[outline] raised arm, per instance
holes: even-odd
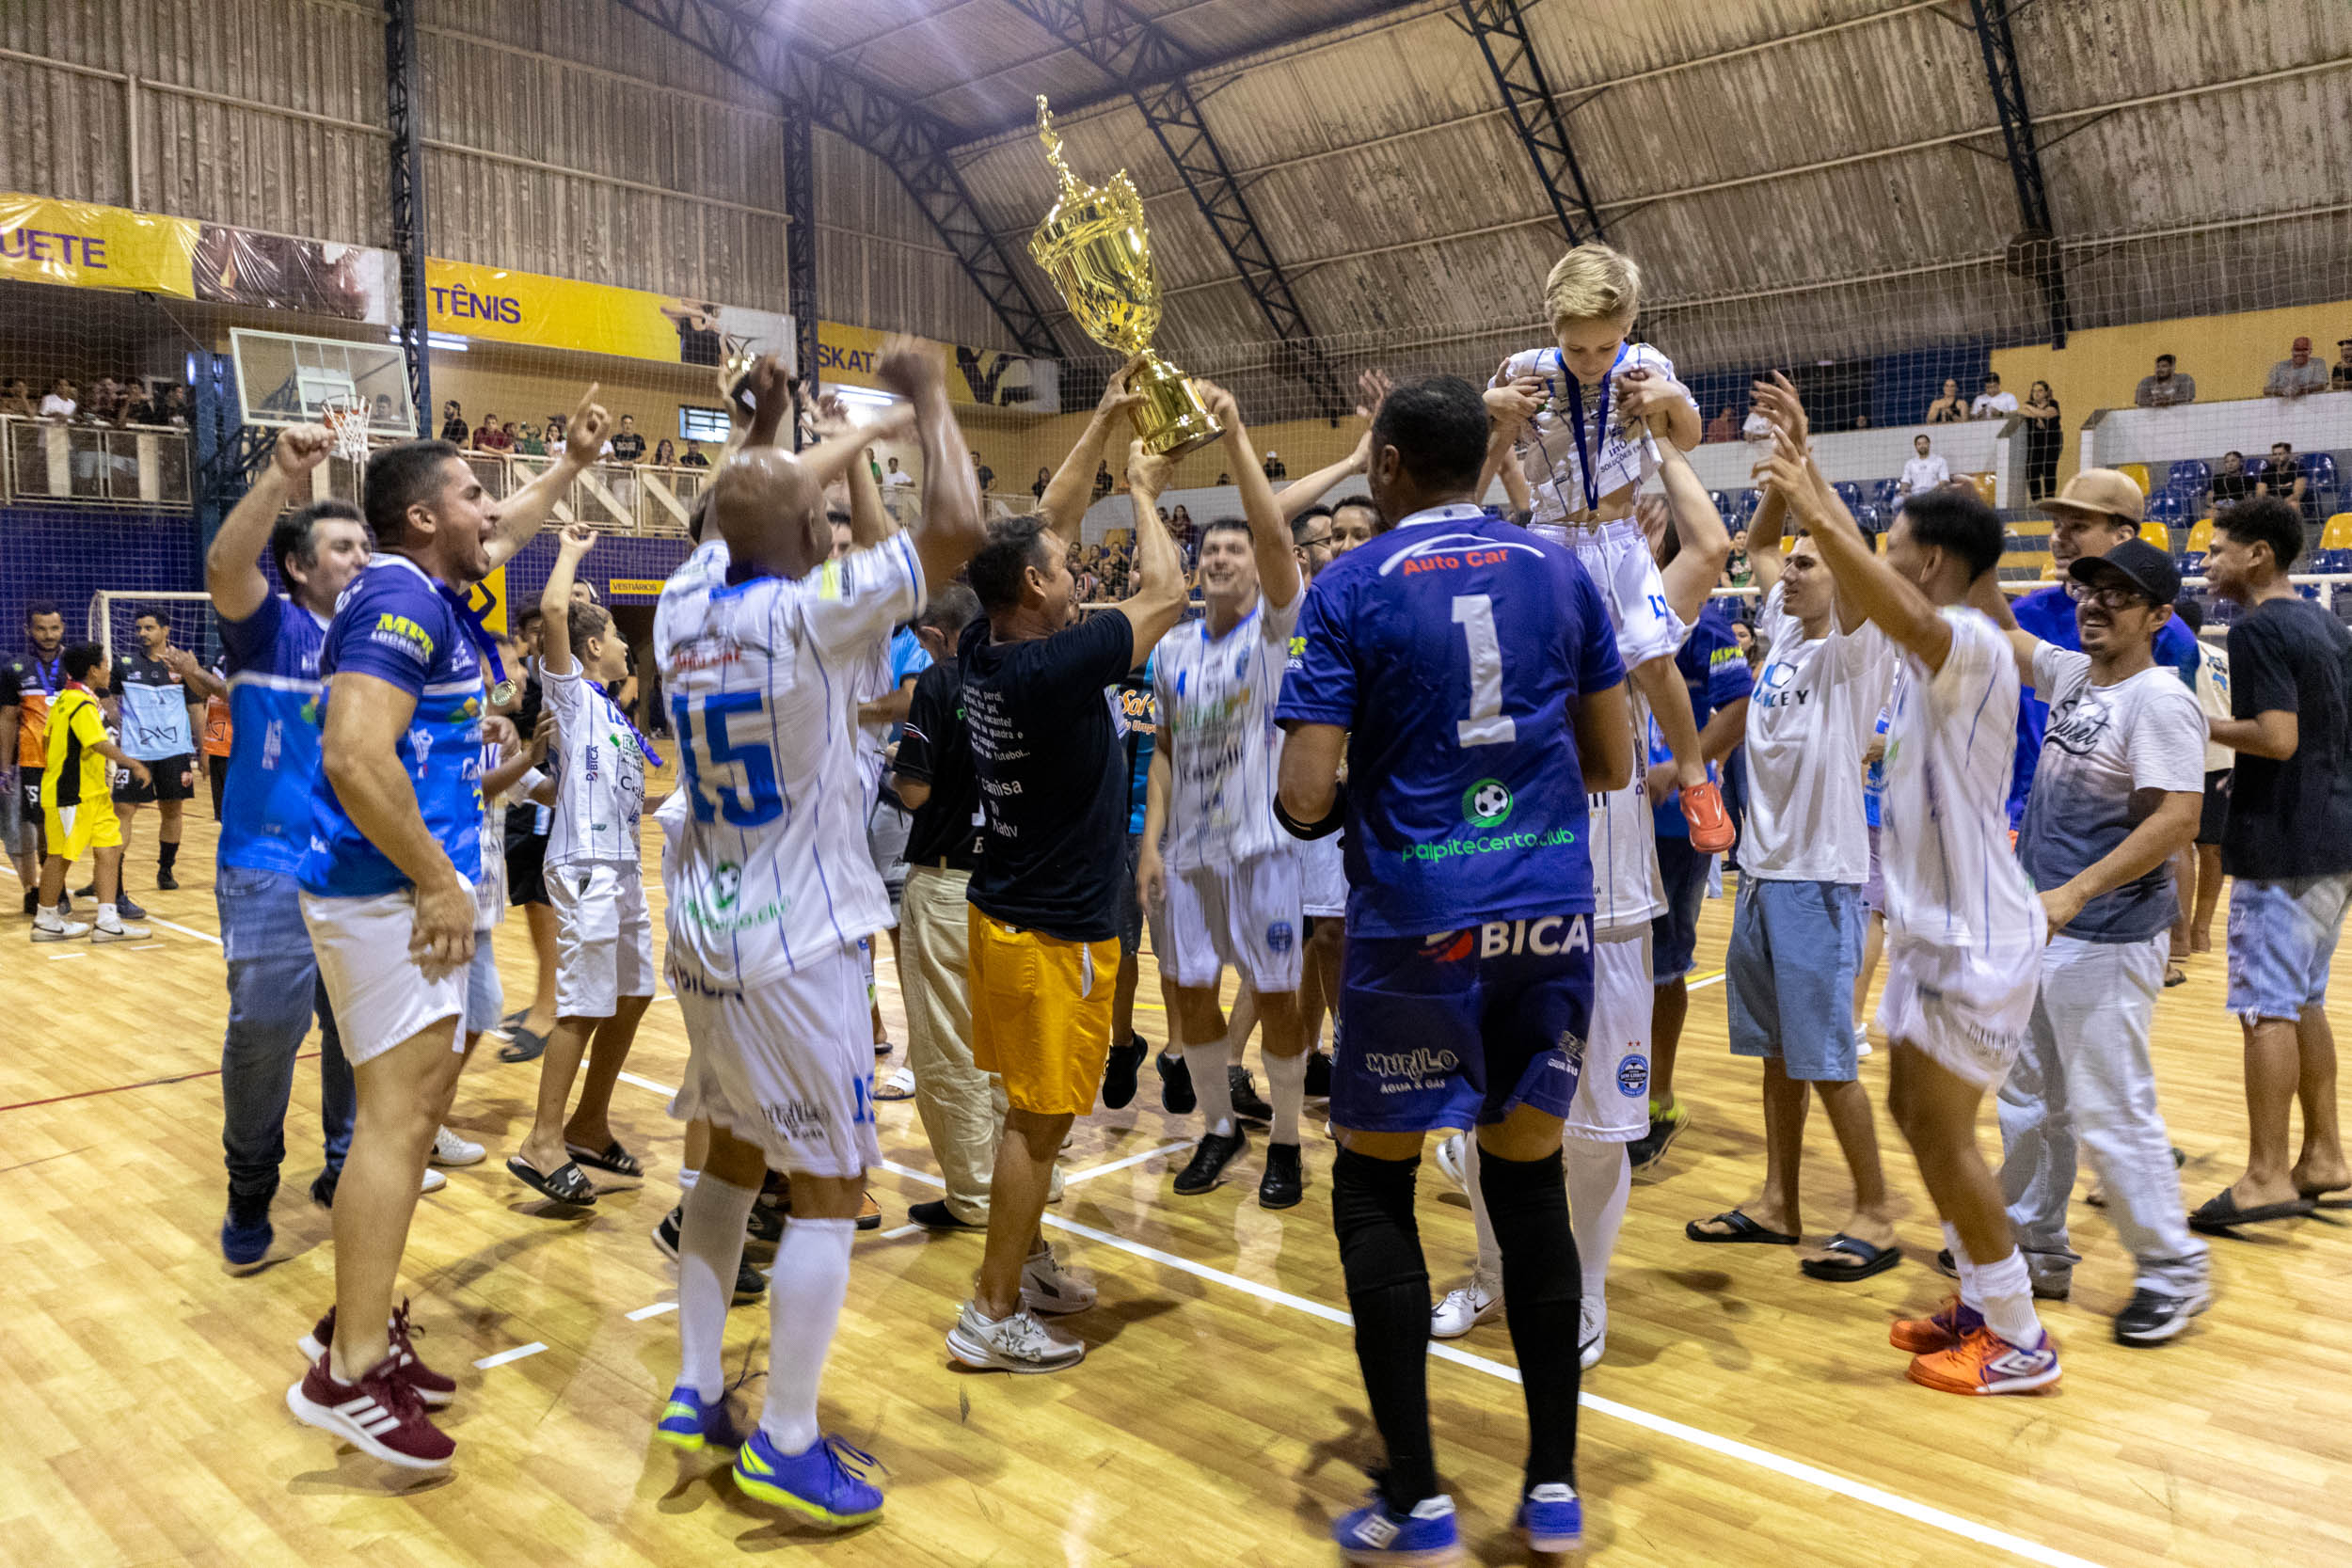
[[[1374,370],[1363,372],[1359,381],[1359,403],[1354,413],[1364,426],[1355,449],[1346,456],[1289,483],[1278,496],[1282,522],[1287,526],[1343,479],[1366,472],[1369,467],[1372,421],[1392,383],[1384,372]]]
[[[1141,667],[1164,635],[1180,620],[1187,597],[1181,556],[1167,527],[1158,517],[1156,507],[1138,499],[1136,507],[1136,542],[1134,594],[1117,607],[1131,625],[1133,642],[1130,668]],[[1139,437],[1131,442],[1127,467],[1131,490],[1148,489],[1154,498],[1163,491],[1172,467],[1167,458],[1150,453]]]
[[[578,669],[569,641],[571,597],[580,561],[595,546],[596,535],[586,524],[575,523],[565,528],[559,536],[558,556],[543,589],[539,606],[543,616],[541,668],[551,676],[568,676]]]
[[[987,540],[987,525],[977,479],[967,456],[968,449],[949,400],[944,362],[939,353],[908,337],[894,336],[885,341],[876,376],[913,407],[924,467],[922,515],[913,527],[914,542],[923,567],[926,584],[934,592],[952,581]]]
[[[1678,542],[1677,555],[1661,571],[1661,581],[1669,606],[1686,625],[1694,623],[1721,577],[1730,553],[1730,536],[1708,491],[1696,475],[1683,451],[1670,441],[1660,446],[1660,471],[1671,521]]]
[[[1775,427],[1773,455],[1758,467],[1758,475],[1781,492],[1815,540],[1840,590],[1866,617],[1879,626],[1893,641],[1921,659],[1931,673],[1940,671],[1951,646],[1951,630],[1927,595],[1877,557],[1832,491],[1825,503],[1804,454],[1791,443],[1786,431]]]
[[[1295,603],[1303,586],[1286,518],[1264,474],[1232,394],[1218,385],[1200,380],[1196,387],[1214,418],[1224,427],[1224,439],[1251,538],[1262,590],[1268,605],[1286,607]]]
[[[1475,494],[1482,503],[1496,478],[1502,478],[1514,515],[1524,516],[1533,511],[1532,488],[1514,454],[1515,446],[1541,404],[1541,380],[1532,375],[1508,380],[1501,368],[1483,395],[1490,420],[1489,439]]]
[[[900,439],[917,427],[913,408],[896,404],[888,414],[872,425],[859,425],[837,396],[827,394],[818,397],[810,424],[822,441],[847,441],[859,449],[846,469],[853,547],[865,548],[880,543],[898,528],[885,508],[878,483],[874,480],[869,450],[874,443]]]
[[[309,476],[332,451],[332,434],[319,425],[297,425],[280,432],[269,463],[226,517],[205,556],[205,584],[215,609],[224,621],[240,622],[250,618],[262,606],[270,590],[260,562],[276,522],[290,499],[307,490]]]
[[[485,550],[493,570],[510,559],[534,537],[577,476],[596,462],[612,423],[605,408],[595,401],[598,386],[593,383],[581,397],[566,424],[564,449],[557,461],[500,505],[495,533]]]
[[[1106,383],[1105,388],[1083,433],[1053,477],[1038,504],[1037,513],[1066,545],[1079,540],[1082,518],[1091,500],[1094,472],[1116,420],[1140,404],[1142,396],[1127,391],[1126,379],[1142,361],[1139,355],[1127,361]]]

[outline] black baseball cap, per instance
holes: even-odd
[[[2125,585],[2145,596],[2154,605],[2170,606],[2182,590],[2180,575],[2169,554],[2149,543],[2136,539],[2124,542],[2103,556],[2079,556],[2069,567],[2070,578],[2094,587]]]

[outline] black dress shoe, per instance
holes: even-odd
[[[911,1205],[908,1211],[909,1220],[929,1229],[938,1231],[984,1231],[985,1227],[963,1220],[955,1214],[945,1200],[930,1200]]]
[[[1274,1116],[1273,1107],[1257,1093],[1252,1076],[1247,1069],[1237,1065],[1232,1065],[1228,1068],[1229,1088],[1235,1115],[1240,1118],[1269,1125]]]
[[[159,870],[156,881],[157,889],[163,891],[177,891],[180,886],[173,872],[167,870]]]
[[[1182,1056],[1164,1049],[1154,1061],[1162,1082],[1161,1098],[1164,1111],[1172,1115],[1188,1114],[1196,1108],[1197,1099],[1187,1066]]]
[[[1192,1196],[1207,1193],[1219,1183],[1224,1169],[1247,1146],[1247,1134],[1238,1128],[1230,1134],[1209,1133],[1200,1140],[1184,1169],[1174,1179],[1173,1189],[1178,1195]]]
[[[1297,1206],[1303,1199],[1303,1178],[1300,1145],[1295,1144],[1271,1143],[1267,1146],[1265,1164],[1259,1187],[1260,1207],[1269,1210],[1280,1210]]]
[[[1149,1052],[1147,1042],[1139,1036],[1131,1035],[1129,1043],[1110,1048],[1102,1086],[1102,1101],[1107,1109],[1122,1109],[1132,1102],[1136,1093],[1139,1069]]]

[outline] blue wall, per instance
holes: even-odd
[[[1948,344],[1836,365],[1786,367],[1810,403],[1820,396],[1814,384],[1836,381],[1850,388],[1843,400],[1867,408],[1874,427],[1886,428],[1921,422],[1947,377],[1958,379],[1964,398],[1974,399],[1990,366],[1991,344],[1983,341]],[[1769,366],[1747,369],[1689,372],[1683,378],[1697,399],[1704,417],[1711,420],[1724,403],[1733,404],[1743,419],[1749,404],[1751,380]],[[1851,419],[1820,426],[1823,429],[1851,427]],[[2023,397],[2026,388],[2004,388]]]
[[[102,590],[191,591],[203,587],[194,520],[186,514],[70,507],[0,507],[0,646],[14,648],[26,603],[43,598],[56,600],[64,615],[69,640],[81,640],[91,596]]]

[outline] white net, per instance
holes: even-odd
[[[201,592],[146,592],[132,590],[103,590],[91,595],[87,614],[87,639],[103,647],[109,660],[139,655],[143,646],[136,631],[139,618],[151,613],[158,617],[168,633],[169,645],[189,651],[208,666],[217,657],[216,616],[209,596]]]

